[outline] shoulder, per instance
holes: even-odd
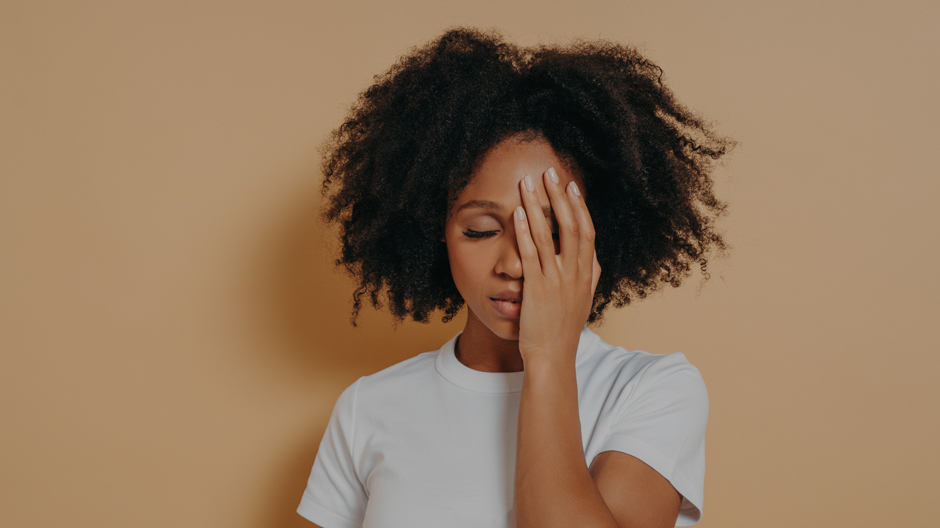
[[[643,351],[633,351],[606,343],[598,338],[579,370],[579,384],[583,380],[582,408],[594,410],[594,424],[586,429],[592,433],[586,453],[589,465],[595,456],[606,451],[618,451],[635,457],[664,476],[683,497],[677,525],[693,524],[701,517],[705,464],[704,439],[709,409],[708,396],[702,375],[683,353],[655,354]]]
[[[700,372],[681,351],[667,354],[657,354],[639,350],[631,350],[607,343],[590,330],[589,343],[578,363],[579,377],[583,376],[586,383],[598,383],[630,386],[633,391],[641,391],[659,386],[673,387],[682,392],[705,392],[705,384]]]
[[[435,369],[434,365],[437,351],[421,353],[370,375],[362,376],[345,389],[336,402],[335,411],[355,416],[357,408],[361,410],[364,406],[368,408],[378,402],[395,400],[414,393],[415,388],[428,385],[429,380],[433,379]]]
[[[377,392],[386,392],[391,389],[412,386],[433,375],[435,371],[435,361],[438,351],[431,351],[422,353],[390,366],[375,373],[360,378],[360,392],[368,393]]]

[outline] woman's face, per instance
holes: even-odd
[[[516,207],[522,205],[519,182],[526,174],[532,177],[547,220],[553,231],[557,234],[557,226],[544,185],[543,172],[554,166],[562,186],[574,179],[583,190],[582,180],[570,172],[548,142],[543,139],[523,140],[513,137],[502,142],[487,153],[471,181],[457,198],[445,227],[445,239],[453,279],[469,310],[468,324],[479,322],[498,337],[507,340],[518,340],[521,303],[511,302],[522,297],[523,271],[514,231],[513,214]]]

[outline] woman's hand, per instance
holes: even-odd
[[[524,362],[548,360],[574,361],[581,331],[591,311],[594,293],[601,271],[594,246],[595,233],[592,221],[580,190],[574,180],[565,186],[560,185],[555,169],[549,168],[543,175],[544,183],[558,226],[561,251],[556,255],[552,231],[542,211],[542,207],[530,176],[526,176],[519,184],[524,208],[518,207],[514,216],[516,236],[523,268],[523,299],[520,317],[519,349]]]

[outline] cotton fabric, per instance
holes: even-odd
[[[490,373],[473,370],[460,363],[454,352],[459,333],[437,351],[423,353],[353,383],[339,396],[319,448],[298,513],[324,528],[513,527],[513,488],[518,410],[524,373]],[[588,467],[598,453],[613,450],[633,455],[666,477],[683,498],[676,526],[689,526],[701,519],[705,463],[704,439],[708,410],[707,392],[699,371],[679,352],[664,355],[628,350],[608,344],[585,326],[580,335],[576,364],[582,443]]]

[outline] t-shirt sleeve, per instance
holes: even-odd
[[[297,511],[303,517],[324,528],[358,528],[362,526],[367,500],[366,491],[356,471],[356,453],[354,449],[356,409],[356,398],[361,378],[342,393],[336,403],[318,450],[308,483]]]
[[[702,514],[705,463],[704,440],[708,411],[708,398],[705,385],[700,373],[680,352],[659,357],[644,369],[635,390],[629,393],[599,452],[614,450],[629,454],[641,460],[665,477],[682,496],[682,500],[676,526],[688,526],[699,521]]]

